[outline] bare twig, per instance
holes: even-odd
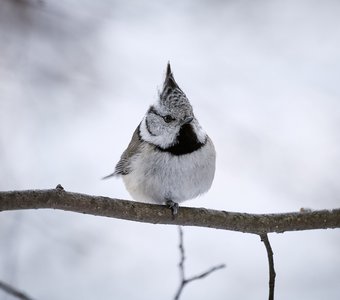
[[[335,228],[340,228],[340,209],[274,214],[253,214],[219,211],[201,208],[196,208],[180,207],[175,219],[173,218],[171,210],[162,205],[157,205],[90,195],[68,192],[59,187],[58,188],[49,190],[32,190],[20,191],[0,192],[0,211],[26,209],[38,209],[42,208],[57,209],[95,215],[148,223],[173,224],[177,225],[206,227],[250,233],[259,234],[274,232],[280,233],[288,231]]]
[[[0,289],[9,294],[19,299],[24,300],[33,300],[32,298],[26,295],[26,294],[22,292],[10,285],[1,281],[0,282]]]
[[[180,296],[185,285],[185,272],[184,268],[185,268],[184,264],[185,260],[185,254],[183,240],[183,231],[181,226],[178,226],[179,234],[179,241],[180,259],[179,267],[180,275],[180,284],[177,291],[174,299],[177,300],[178,300]]]
[[[179,237],[180,261],[179,265],[180,275],[180,279],[181,281],[175,296],[174,300],[178,300],[179,299],[184,288],[187,284],[193,281],[197,280],[202,279],[210,274],[215,271],[223,268],[226,266],[223,264],[219,265],[212,268],[202,273],[195,276],[193,276],[189,278],[185,278],[185,268],[184,264],[186,259],[185,254],[183,238],[183,231],[181,227],[182,226],[178,226],[179,230]]]
[[[183,230],[181,226],[178,226],[179,236],[179,240],[180,258],[179,268],[180,270],[180,276],[182,283],[185,279],[185,268],[184,263],[186,258],[185,255],[184,245],[183,236]]]
[[[213,272],[215,271],[226,267],[225,264],[221,264],[211,268],[205,272],[202,273],[198,275],[191,277],[187,279],[186,278],[186,283],[188,283],[195,280],[200,279],[201,279],[207,276]]]
[[[274,266],[273,252],[267,234],[261,234],[260,236],[261,240],[264,244],[266,248],[269,266],[269,300],[274,300],[274,296],[275,280],[276,275],[275,271]]]

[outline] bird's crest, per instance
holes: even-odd
[[[160,95],[161,100],[165,100],[169,95],[173,93],[181,94],[184,96],[186,96],[185,95],[178,85],[175,80],[171,69],[170,62],[168,62],[166,72],[165,81],[164,79],[163,89]]]

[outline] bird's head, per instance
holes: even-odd
[[[184,126],[192,125],[195,130],[202,130],[194,116],[192,107],[188,99],[176,82],[171,71],[170,63],[168,63],[166,73],[166,75],[162,90],[159,94],[159,98],[156,104],[151,105],[141,124],[140,132],[142,137],[144,140],[164,149],[176,144],[180,129]],[[202,140],[206,137],[201,131]]]

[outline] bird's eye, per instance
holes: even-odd
[[[170,123],[170,122],[175,120],[171,115],[167,115],[163,117],[163,118],[166,123]]]

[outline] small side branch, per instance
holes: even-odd
[[[10,285],[1,281],[0,282],[0,289],[9,294],[19,299],[24,300],[33,300],[32,298],[26,295],[26,294],[22,292]]]
[[[182,226],[178,226],[179,230],[179,239],[180,261],[179,265],[180,275],[180,279],[181,281],[175,296],[174,300],[179,300],[182,292],[185,286],[189,283],[196,280],[202,279],[209,275],[213,272],[223,268],[226,266],[223,264],[213,267],[210,269],[202,273],[195,276],[193,276],[189,278],[185,278],[185,258],[186,260],[185,254],[183,238],[183,231],[181,227]]]
[[[267,252],[268,261],[269,265],[269,300],[274,300],[274,295],[275,281],[276,273],[274,268],[274,264],[273,253],[267,234],[261,234],[260,236],[261,240],[264,244]]]

